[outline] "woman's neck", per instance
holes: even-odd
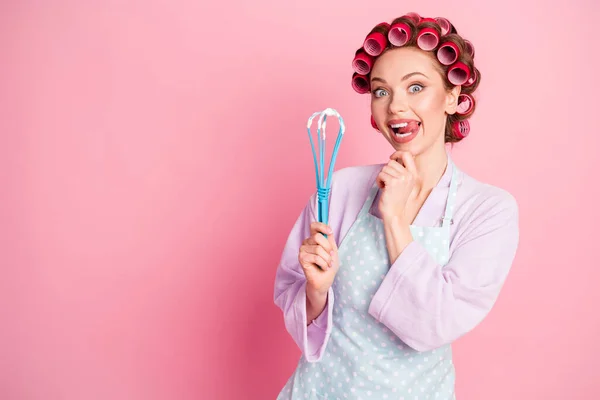
[[[435,146],[420,154],[415,157],[415,164],[421,178],[422,184],[421,191],[426,195],[438,184],[446,169],[448,164],[448,157],[445,146]]]

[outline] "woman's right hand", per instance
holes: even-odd
[[[298,259],[301,265],[307,280],[307,294],[313,293],[319,296],[325,296],[332,285],[336,274],[339,268],[338,249],[334,238],[333,231],[325,224],[318,222],[312,222],[310,228],[311,235],[304,240],[299,250],[299,254]]]

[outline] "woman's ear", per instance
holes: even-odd
[[[446,100],[446,113],[450,115],[455,114],[457,109],[458,103],[458,98],[460,94],[461,90],[461,86],[455,86],[452,90],[448,92]]]

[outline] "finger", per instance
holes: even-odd
[[[401,159],[406,169],[414,176],[418,176],[418,172],[415,164],[413,156],[408,152],[403,152],[401,155]]]
[[[381,171],[378,175],[376,180],[379,188],[382,189],[386,187],[387,183],[387,182],[390,178],[389,175],[382,172]]]
[[[410,152],[404,150],[400,150],[393,153],[390,157],[390,159],[398,163],[404,168],[408,170],[407,160],[409,160],[408,163],[411,164],[411,160],[413,160],[412,164],[414,167],[414,158]]]
[[[330,266],[332,262],[332,258],[331,251],[326,250],[325,248],[320,245],[315,245],[311,246],[307,246],[304,251],[309,254],[319,255],[322,259],[326,261],[329,266]],[[327,245],[330,246],[329,242]]]
[[[315,236],[313,235],[318,232],[323,234],[326,235],[332,233],[332,228],[327,225],[323,223],[317,221],[313,221],[310,226],[311,236]]]
[[[383,189],[385,186],[385,181],[381,173],[379,173],[376,179],[377,184],[380,189]]]
[[[306,243],[303,244],[315,245],[319,244],[319,237],[325,238],[321,232],[315,232],[305,239]]]
[[[400,163],[401,161],[402,163],[402,154],[407,152],[404,150],[400,150],[395,152],[391,155],[390,156],[390,160],[394,160]]]
[[[301,257],[302,262],[301,263],[302,267],[306,270],[306,269],[310,269],[311,266],[317,266],[323,270],[327,270],[329,267],[328,263],[321,257],[319,255],[307,253],[303,253]]]
[[[331,251],[333,252],[332,256],[335,256],[338,250],[338,248],[337,244],[335,240],[334,234],[330,234],[327,238],[333,250]]]
[[[408,170],[399,162],[395,160],[389,160],[391,161],[387,164],[389,168],[390,168],[396,171],[401,174],[405,174],[408,173]]]
[[[318,243],[315,240],[315,236],[309,236],[309,237],[305,239],[304,245],[314,245]]]
[[[395,176],[390,174],[385,171],[382,170],[380,174],[379,173],[379,177],[386,186],[393,184],[394,181],[402,181],[406,179],[405,175]]]
[[[314,244],[318,245],[324,248],[324,250],[328,253],[332,251],[333,249],[330,244],[330,243],[326,237],[319,233],[316,233],[313,237]],[[328,238],[330,235],[332,234],[328,234]]]
[[[400,177],[408,172],[408,171],[403,168],[400,164],[394,161],[391,161],[396,165],[387,165],[382,168],[382,172],[384,172],[396,178],[400,178]]]
[[[394,178],[394,177],[387,173],[382,169],[382,171],[378,174],[377,179],[378,186],[382,189],[391,184],[391,182]]]

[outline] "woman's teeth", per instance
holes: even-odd
[[[412,124],[410,129],[407,132],[406,129],[410,123],[406,122],[402,122],[404,123],[390,124],[389,126],[396,137],[401,138],[407,137],[411,135],[415,130],[419,128],[421,124],[420,122],[416,122],[416,124]],[[402,130],[404,132],[399,132]]]

